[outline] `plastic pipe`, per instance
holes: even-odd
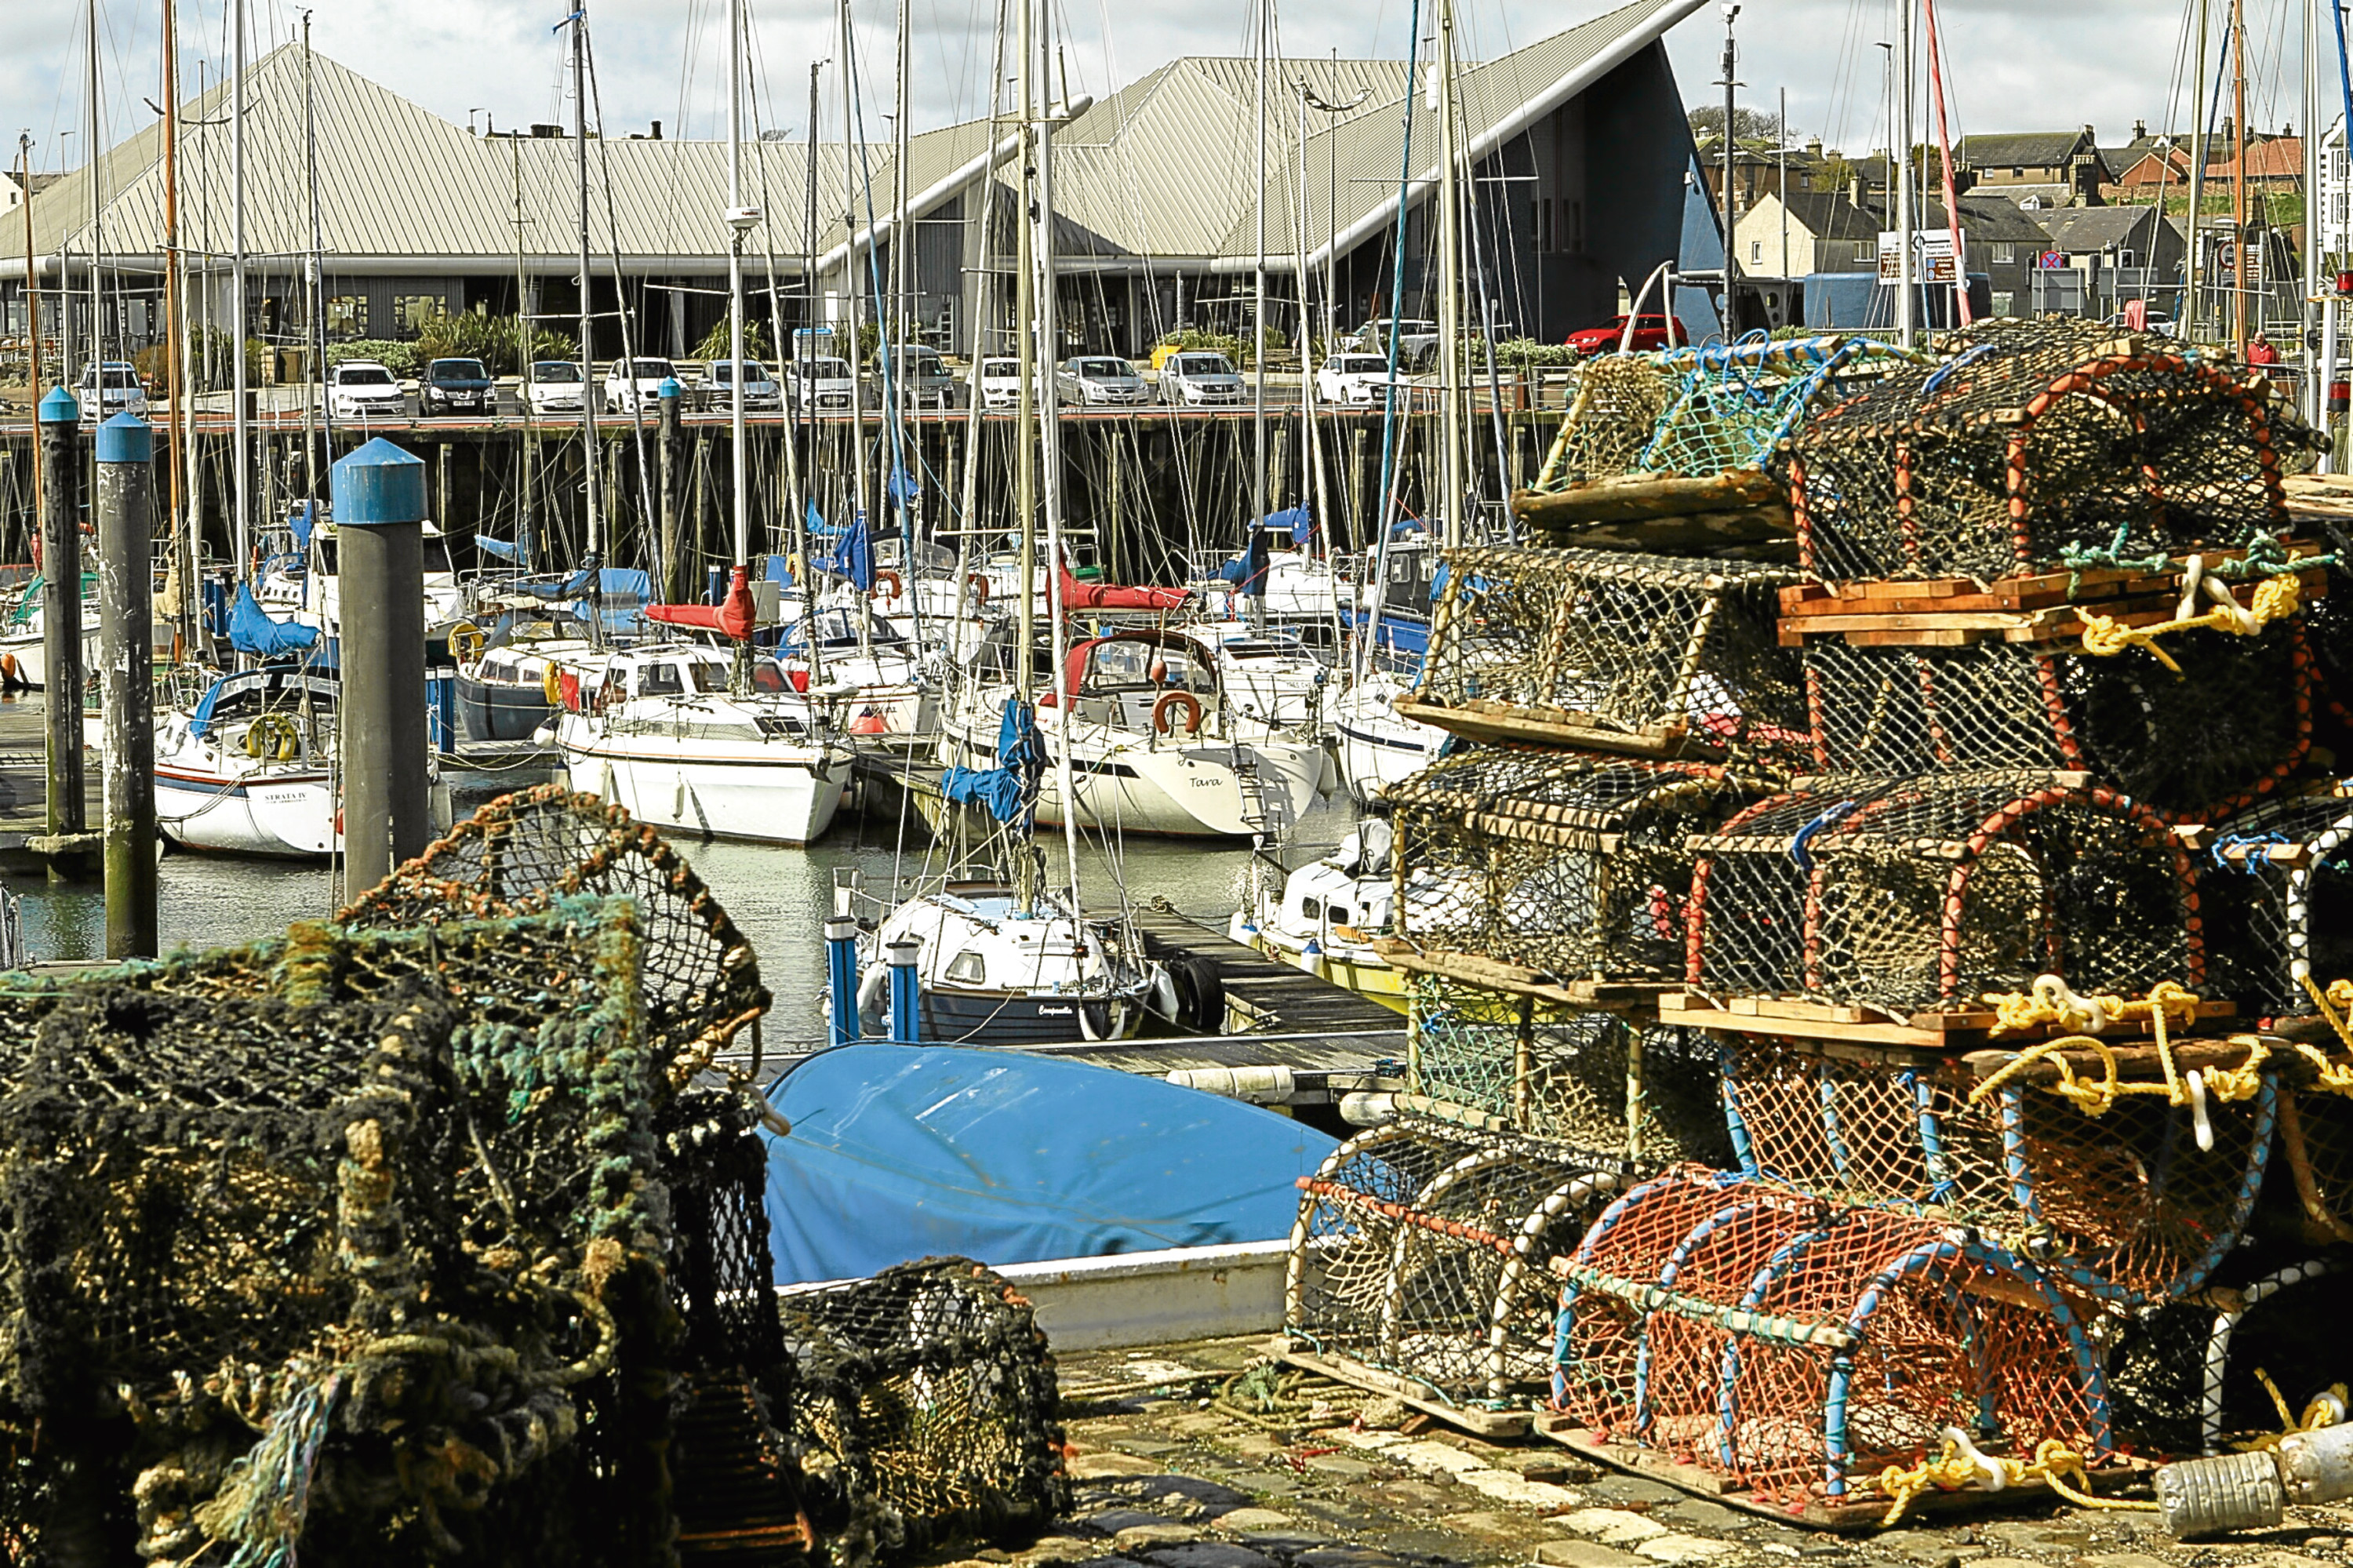
[[[828,918],[825,926],[828,971],[829,1044],[836,1047],[857,1044],[860,1039],[858,996],[859,986],[856,942],[859,928],[855,917],[839,916]]]
[[[921,949],[921,941],[909,936],[890,942],[887,951],[890,977],[890,1018],[891,1038],[896,1044],[921,1044],[920,1003],[917,964]]]

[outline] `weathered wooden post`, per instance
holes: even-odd
[[[149,424],[126,412],[100,425],[96,437],[97,481],[96,501],[100,594],[100,693],[106,744],[103,774],[103,837],[107,955],[113,959],[157,954],[157,841],[153,765],[152,563],[150,557],[153,514],[153,431]],[[79,575],[77,556],[73,575],[77,595]]]
[[[426,511],[426,471],[422,461],[378,437],[334,464],[329,474],[342,576],[342,710],[345,879],[347,897],[377,886],[396,865],[423,852],[429,838],[421,527]]]
[[[82,724],[81,556],[76,506],[80,468],[78,402],[61,386],[49,392],[38,404],[38,453],[41,504],[38,523],[44,581],[42,592],[45,724],[47,797],[46,828],[51,839],[87,832]]]

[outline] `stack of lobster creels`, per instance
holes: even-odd
[[[2024,1485],[2076,1496],[2125,1484],[2153,1457],[2211,1450],[2338,1382],[2348,1352],[2314,1330],[2353,1220],[2353,893],[2344,845],[2353,834],[2353,674],[2327,618],[2351,610],[2337,537],[2288,499],[2320,442],[2262,376],[2226,360],[2078,322],[1989,323],[1897,364],[1814,349],[1812,380],[1787,345],[1746,345],[1663,365],[1665,415],[1729,424],[1770,405],[1775,442],[1745,471],[1570,478],[1577,509],[1673,517],[1661,535],[1745,556],[1552,547],[1451,551],[1423,680],[1405,711],[1470,743],[1393,790],[1398,966],[1417,975],[1412,1108],[1464,1121],[1465,1100],[1521,1138],[1512,1152],[1432,1153],[1400,1122],[1356,1139],[1311,1185],[1293,1248],[1292,1347],[1487,1431],[1513,1425],[1742,1505],[1828,1525],[1874,1523]],[[1622,1082],[1616,1145],[1541,1120],[1551,1084]],[[1496,1258],[1494,1295],[1448,1322],[1432,1279],[1442,1253],[1483,1250]],[[1533,1208],[1466,1203],[1467,1190],[1514,1158]],[[1531,524],[1563,515],[1556,498],[1520,497]],[[1692,514],[1770,491],[1747,517]]]

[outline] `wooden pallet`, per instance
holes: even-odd
[[[1267,1342],[1266,1351],[1279,1361],[1375,1393],[1397,1398],[1406,1405],[1475,1436],[1491,1441],[1520,1438],[1528,1435],[1535,1414],[1528,1411],[1500,1411],[1456,1405],[1433,1397],[1427,1385],[1339,1354],[1302,1351],[1280,1334]]]
[[[1949,1054],[1996,1049],[2006,1058],[2014,1048],[2075,1032],[2047,1025],[2010,1032],[1995,1040],[1998,1014],[1987,1008],[1917,1012],[1904,1018],[1867,1006],[1830,1003],[1799,997],[1737,997],[1718,1001],[1683,991],[1662,993],[1658,1001],[1662,1022],[1720,1033],[1799,1039],[1883,1051],[1890,1047]],[[2228,1028],[2237,1014],[2235,1003],[2225,1001],[2200,1001],[2193,1028]],[[2102,1038],[2119,1050],[2150,1039],[2154,1030],[2146,1019],[2116,1026]],[[2228,1061],[2244,1059],[2242,1045]],[[2188,1044],[2187,1035],[2176,1039],[2177,1047]]]
[[[1615,981],[1588,978],[1564,978],[1482,956],[1444,950],[1424,950],[1407,941],[1393,938],[1377,939],[1372,946],[1393,967],[1407,973],[1428,974],[1487,991],[1526,997],[1564,1009],[1601,1012],[1648,1012],[1665,992],[1681,990],[1678,985],[1659,981]]]
[[[1533,1433],[1556,1443],[1585,1458],[1668,1484],[1694,1495],[1764,1519],[1833,1531],[1862,1531],[1879,1528],[1893,1504],[1876,1494],[1842,1499],[1811,1496],[1802,1508],[1792,1508],[1787,1501],[1744,1492],[1738,1482],[1716,1470],[1641,1446],[1599,1437],[1564,1414],[1547,1412],[1534,1415]],[[1936,1517],[2050,1499],[2054,1494],[2038,1480],[1994,1494],[1975,1489],[1947,1492],[1933,1489],[1916,1498],[1905,1511],[1905,1519]],[[2111,1495],[2147,1480],[2157,1467],[2146,1461],[2115,1456],[2088,1471],[2094,1493]]]

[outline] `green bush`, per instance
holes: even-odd
[[[1576,365],[1578,356],[1576,350],[1566,344],[1551,343],[1523,337],[1497,343],[1494,351],[1498,366],[1522,368],[1561,367]],[[1475,343],[1470,348],[1473,365],[1484,365],[1484,348]]]
[[[326,344],[325,360],[330,368],[353,360],[381,363],[396,376],[413,376],[418,368],[417,345],[395,340],[359,339]]]
[[[1222,354],[1238,367],[1247,367],[1252,363],[1242,339],[1237,335],[1198,329],[1187,328],[1163,334],[1156,346],[1165,345],[1186,351],[1209,351]],[[1271,341],[1278,335],[1270,332],[1267,335]]]
[[[705,335],[687,357],[711,363],[728,359],[732,351],[730,323],[723,316]],[[770,363],[773,356],[765,324],[756,320],[746,320],[744,325],[744,350],[746,358],[754,362]]]
[[[492,376],[520,375],[527,359],[576,359],[577,344],[575,338],[533,324],[523,343],[523,324],[514,316],[497,317],[469,311],[432,315],[420,323],[416,343],[407,347],[407,363],[402,374],[414,374],[431,359],[459,357],[480,359]]]

